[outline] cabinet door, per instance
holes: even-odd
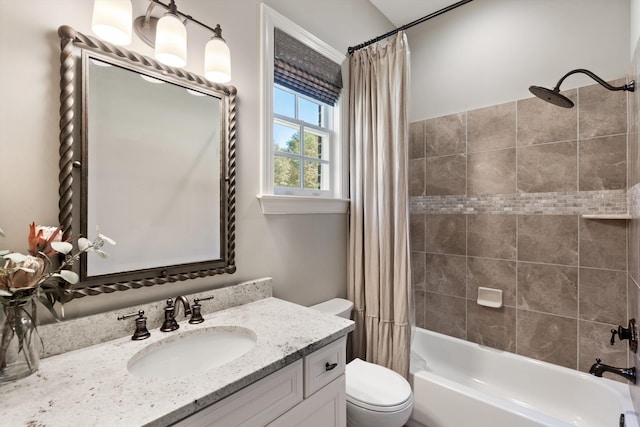
[[[173,426],[186,427],[210,427],[217,426],[221,427],[238,426],[263,426],[275,419],[301,401],[303,397],[303,392],[302,388],[303,380],[302,360],[298,360],[292,364],[262,379],[226,398],[178,422]]]
[[[346,414],[345,375],[342,375],[318,391],[310,397],[304,400],[288,412],[281,416],[268,426],[273,427],[346,427]]]

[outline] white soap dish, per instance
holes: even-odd
[[[477,304],[488,307],[494,308],[498,308],[502,307],[502,290],[498,289],[491,288],[479,287],[478,292]]]

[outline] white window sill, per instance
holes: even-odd
[[[342,199],[311,197],[290,196],[280,195],[268,195],[258,194],[257,197],[260,203],[263,214],[309,214],[336,213],[340,214],[347,213],[349,205],[349,199]]]

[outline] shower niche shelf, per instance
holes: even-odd
[[[633,217],[629,214],[584,214],[583,213],[582,218],[588,219],[611,220],[629,220]]]

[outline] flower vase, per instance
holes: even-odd
[[[26,377],[36,372],[39,366],[41,343],[36,327],[36,314],[33,301],[10,301],[0,304],[0,384]]]

